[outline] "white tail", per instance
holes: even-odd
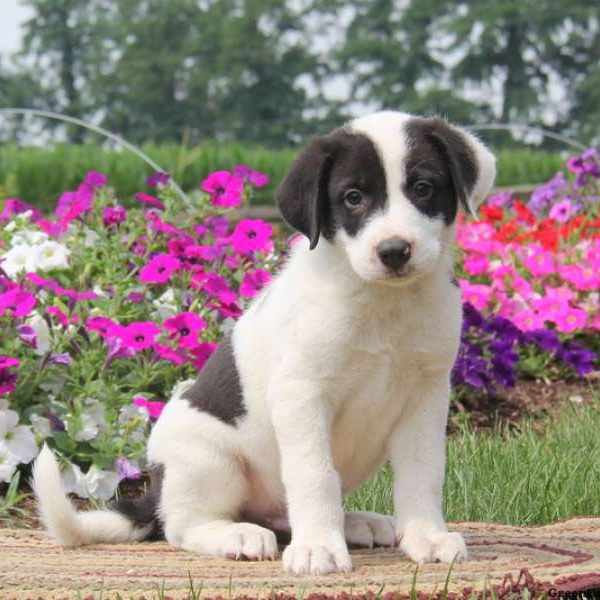
[[[139,529],[123,515],[112,510],[95,510],[84,512],[77,512],[62,488],[58,463],[52,451],[45,445],[34,463],[32,487],[38,502],[38,508],[42,522],[47,530],[58,543],[65,546],[75,546],[96,543],[116,543],[143,540],[148,532],[148,528]]]

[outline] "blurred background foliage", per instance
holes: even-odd
[[[32,14],[25,24],[21,51],[0,62],[0,107],[29,107],[55,111],[93,122],[147,148],[150,155],[189,188],[211,169],[245,161],[279,179],[300,142],[367,110],[390,108],[425,114],[442,114],[462,124],[501,122],[539,127],[573,137],[588,145],[599,141],[600,125],[600,3],[595,0],[477,0],[74,0],[22,0]],[[105,169],[123,191],[133,191],[148,170],[133,157],[99,148],[100,138],[80,128],[51,121],[0,115],[0,190],[37,202],[63,189],[65,182],[76,182],[87,168]],[[501,156],[500,185],[539,182],[552,175],[561,159],[548,153],[565,147],[545,137],[538,157],[531,151]],[[482,136],[497,148],[522,148],[522,143],[505,132],[486,131]],[[43,153],[22,146],[57,144]]]

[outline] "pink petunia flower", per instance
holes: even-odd
[[[486,307],[490,300],[491,296],[491,290],[490,286],[481,284],[473,284],[467,280],[461,278],[458,283],[462,293],[463,302],[467,302],[471,304],[480,311]]]
[[[587,315],[586,311],[580,309],[567,306],[564,311],[559,314],[554,321],[558,330],[564,333],[571,333],[584,328],[587,320]]]
[[[165,205],[161,200],[155,196],[148,194],[144,192],[139,192],[134,194],[134,198],[140,202],[146,205],[159,210],[165,210]]]
[[[256,270],[245,274],[240,287],[240,294],[245,297],[252,298],[257,295],[260,290],[272,279],[271,274],[265,270],[261,269]]]
[[[35,297],[30,293],[19,288],[15,288],[1,294],[0,295],[0,316],[11,310],[14,317],[24,317],[30,314],[37,302]]]
[[[174,349],[166,345],[157,343],[152,347],[155,353],[159,359],[166,360],[174,364],[179,365],[183,364],[185,355],[183,352]]]
[[[19,366],[20,362],[19,358],[4,355],[0,355],[0,369],[6,369]]]
[[[9,198],[5,200],[3,209],[0,213],[0,223],[9,220],[12,216],[26,212],[31,211],[30,221],[36,223],[42,216],[42,212],[34,206],[22,200],[14,198]]]
[[[206,261],[214,261],[222,257],[226,250],[220,245],[205,245],[196,244],[185,247],[184,255],[187,260],[200,259]]]
[[[189,348],[194,348],[198,343],[198,335],[207,325],[205,321],[195,313],[191,312],[182,312],[164,321],[164,326],[169,332],[168,339],[174,339],[183,346]]]
[[[201,369],[217,347],[217,343],[202,343],[193,348],[191,352],[194,357],[193,362],[194,366],[199,370]]]
[[[108,184],[108,179],[106,175],[100,172],[94,171],[89,171],[86,175],[83,183],[89,186],[93,189],[99,189],[104,187]]]
[[[211,197],[211,203],[215,206],[230,208],[237,206],[241,203],[244,186],[243,181],[238,177],[227,171],[216,171],[209,175],[206,179],[201,182],[200,187],[203,191],[209,193]]]
[[[489,259],[485,256],[480,254],[474,254],[468,256],[464,261],[463,266],[466,271],[471,275],[475,276],[489,273],[490,263]]]
[[[524,265],[534,277],[544,277],[554,272],[555,270],[555,264],[552,254],[546,250],[541,246],[537,244],[530,244],[524,247],[524,256],[521,258]]]
[[[224,304],[230,304],[235,303],[237,299],[237,295],[229,286],[223,277],[215,273],[210,273],[201,275],[201,288],[210,296],[217,299]]]
[[[254,188],[261,188],[267,185],[270,180],[269,176],[261,172],[256,171],[245,165],[236,165],[233,169],[233,174],[241,179],[250,183]]]
[[[171,178],[171,177],[168,173],[159,171],[154,173],[148,177],[146,182],[148,187],[153,188],[159,188],[167,185]]]
[[[141,270],[139,276],[139,280],[144,283],[165,283],[170,279],[174,272],[180,268],[180,260],[169,254],[160,254],[153,257]]]
[[[271,244],[271,238],[273,233],[273,229],[271,225],[261,220],[244,219],[237,224],[230,240],[236,251],[240,253],[245,253],[264,250],[268,248]]]
[[[133,399],[133,405],[144,408],[147,410],[151,418],[155,420],[159,418],[166,405],[166,402],[154,401],[150,401],[145,397],[141,395],[136,395]]]
[[[139,321],[120,328],[118,332],[119,337],[122,341],[124,346],[138,352],[152,347],[156,338],[160,335],[161,331],[159,327],[154,323],[149,321]]]
[[[99,317],[90,317],[86,322],[85,326],[87,330],[97,332],[100,336],[104,338],[117,335],[121,326],[110,318],[98,316]]]
[[[577,209],[576,208],[571,201],[569,197],[565,197],[565,199],[553,205],[549,213],[549,217],[554,220],[561,223],[566,223],[575,213]]]
[[[105,226],[116,225],[121,223],[126,220],[127,216],[127,212],[124,206],[117,204],[112,207],[108,206],[103,209],[103,222]]]
[[[583,291],[588,290],[592,291],[600,289],[600,274],[597,269],[590,267],[585,267],[575,264],[570,265],[560,265],[558,271],[561,278],[569,283],[578,290]]]
[[[46,313],[55,317],[63,327],[67,327],[70,324],[71,320],[59,307],[55,306],[51,306],[46,309]]]
[[[530,331],[544,328],[544,319],[535,311],[531,309],[523,309],[515,312],[511,317],[513,324],[523,331]]]

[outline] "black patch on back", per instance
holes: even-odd
[[[243,417],[246,413],[238,371],[236,366],[231,336],[229,333],[221,342],[203,367],[194,383],[182,396],[193,407],[201,411],[206,412],[219,419],[226,424],[234,426],[239,418]]]
[[[145,539],[150,540],[158,540],[164,537],[162,524],[159,519],[157,514],[157,510],[160,500],[164,475],[164,467],[161,465],[155,465],[150,470],[150,487],[146,494],[137,498],[122,498],[112,504],[110,508],[121,514],[129,520],[135,528],[145,528],[152,524],[152,527]]]
[[[341,128],[328,135],[314,139],[301,153],[280,185],[277,195],[278,205],[286,222],[309,238],[311,249],[315,247],[321,234],[331,242],[337,229],[343,229],[351,236],[355,236],[373,212],[384,207],[387,199],[385,172],[377,151],[372,141],[365,135]],[[344,201],[344,193],[350,189],[358,189],[362,194],[365,203],[359,208],[347,207]]]
[[[466,138],[440,118],[413,118],[406,124],[405,129],[409,148],[405,163],[405,182],[403,191],[406,196],[421,212],[431,217],[442,217],[447,226],[454,222],[459,202],[468,210],[467,196],[472,192],[478,176],[477,162],[470,144]],[[426,180],[434,186],[434,193],[425,201],[414,192],[415,183],[420,180]]]

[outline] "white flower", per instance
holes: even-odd
[[[95,231],[89,228],[84,228],[84,247],[93,247],[100,238],[100,235]]]
[[[48,241],[36,247],[36,251],[38,268],[42,270],[61,269],[65,269],[69,267],[68,258],[70,254],[70,250],[64,245],[54,241]]]
[[[169,288],[157,299],[152,302],[156,309],[153,314],[164,321],[166,319],[177,314],[178,310],[175,303],[174,292],[172,288]]]
[[[20,244],[13,247],[5,253],[0,264],[8,276],[13,280],[22,271],[35,271],[37,267],[36,253],[32,247],[26,244]]]
[[[10,482],[19,462],[17,458],[9,451],[5,443],[0,440],[0,481],[8,483]]]
[[[145,440],[147,435],[147,427],[150,419],[148,411],[146,407],[139,407],[132,404],[121,409],[118,420],[121,427],[120,430],[121,435],[128,436],[131,441],[136,442],[141,442]]]
[[[13,457],[16,462],[27,464],[37,455],[38,450],[35,438],[30,428],[24,425],[19,425],[19,419],[18,415],[15,411],[8,409],[8,402],[5,400],[0,400],[0,442],[5,450],[3,453]]]
[[[46,233],[41,231],[37,231],[23,230],[14,236],[11,241],[11,246],[14,247],[20,245],[27,245],[31,246],[40,245],[50,240],[49,236]]]
[[[90,468],[85,476],[81,470],[77,465],[71,463],[67,469],[62,473],[62,483],[66,492],[70,493],[74,493],[83,498],[94,498],[102,500],[108,500],[113,496],[120,480],[119,473],[99,469],[94,464]]]
[[[41,356],[49,352],[52,347],[52,339],[50,331],[46,321],[37,311],[34,311],[26,321],[26,324],[30,326],[34,330],[36,337],[36,342],[35,353]]]
[[[88,441],[94,439],[101,428],[106,427],[107,424],[104,417],[104,410],[102,405],[95,399],[87,399],[85,405],[84,410],[80,419],[80,426],[74,438],[78,441]],[[67,431],[69,428],[67,425]]]
[[[34,414],[30,415],[30,420],[33,431],[40,440],[44,440],[52,435],[50,420],[47,418]]]

